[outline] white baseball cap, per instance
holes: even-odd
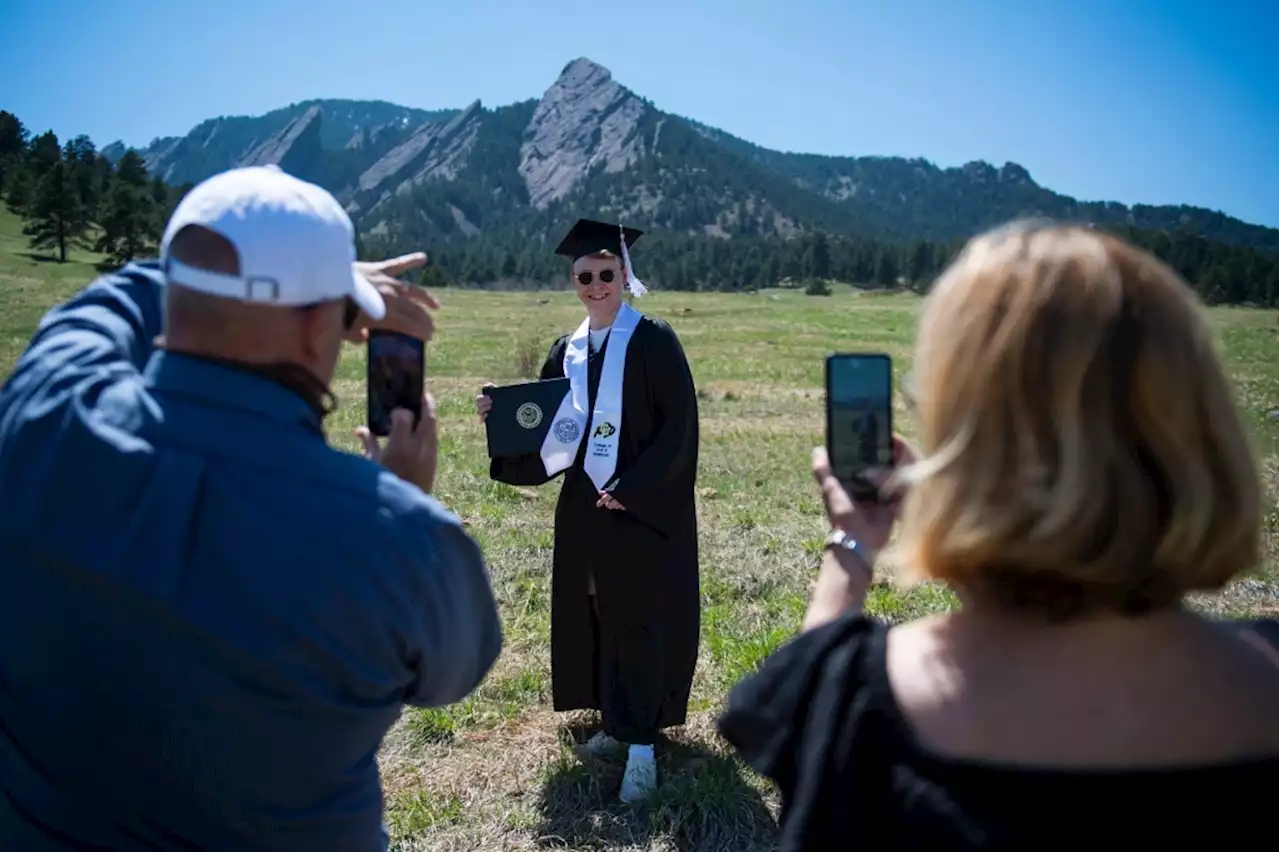
[[[327,190],[292,176],[272,165],[228,170],[199,183],[184,196],[169,221],[160,245],[160,260],[167,282],[215,296],[285,306],[300,306],[349,297],[375,321],[385,316],[385,302],[374,286],[354,269],[356,258],[354,226],[344,209]],[[169,256],[170,241],[183,227],[194,224],[205,227],[230,241],[238,251],[240,275],[236,276],[195,268]]]

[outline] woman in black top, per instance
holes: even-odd
[[[1136,848],[1276,848],[1278,671],[1274,648],[1254,635],[1204,619],[1183,606],[1187,592],[1217,589],[1258,562],[1262,505],[1258,468],[1196,298],[1171,269],[1119,240],[1077,227],[1019,226],[977,238],[939,280],[923,311],[915,363],[919,455],[899,442],[889,506],[855,505],[831,475],[824,451],[815,450],[814,467],[833,530],[802,632],[733,690],[719,730],[747,762],[781,788],[783,850]],[[888,628],[860,612],[875,563],[901,510],[901,559],[919,577],[946,582],[962,601],[958,611]]]

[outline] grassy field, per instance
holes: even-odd
[[[909,366],[918,300],[911,295],[862,295],[844,288],[826,299],[782,291],[740,296],[653,293],[640,307],[671,320],[687,350],[699,390],[703,439],[699,481],[703,618],[701,649],[690,723],[658,748],[665,785],[650,807],[634,810],[615,801],[622,766],[583,765],[572,749],[590,729],[590,717],[552,714],[549,702],[549,579],[556,484],[537,489],[514,489],[488,481],[483,432],[472,415],[472,398],[483,380],[512,381],[540,362],[552,338],[577,324],[580,309],[571,294],[498,294],[442,290],[438,338],[428,348],[428,374],[443,419],[438,497],[463,518],[488,555],[505,622],[506,646],[493,672],[472,697],[448,709],[407,712],[386,742],[382,762],[394,848],[455,850],[606,849],[750,850],[771,848],[776,800],[768,786],[727,756],[712,724],[727,688],[797,629],[816,567],[825,525],[808,470],[809,450],[822,440],[822,358],[827,351],[866,349],[889,352],[899,376]],[[1270,504],[1266,567],[1199,605],[1221,614],[1276,614],[1276,422],[1268,414],[1277,408],[1277,318],[1275,312],[1223,309],[1211,311],[1264,462]],[[6,375],[44,309],[82,287],[94,274],[89,255],[77,254],[65,266],[29,257],[12,218],[0,213],[0,375]],[[348,350],[335,389],[342,405],[331,421],[332,441],[351,451],[364,406],[363,351]],[[870,611],[896,621],[949,607],[954,600],[944,589],[879,584],[870,593]],[[912,427],[898,410],[903,431]]]

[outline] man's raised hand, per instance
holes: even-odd
[[[381,329],[399,332],[424,341],[430,340],[434,332],[434,321],[430,311],[439,309],[440,303],[432,294],[421,288],[398,280],[403,274],[426,265],[427,255],[422,252],[415,252],[384,260],[373,262],[355,262],[354,270],[368,280],[381,294],[386,305],[386,314],[382,320],[374,321],[362,312],[346,335],[348,342],[361,343],[367,340],[369,329]]]

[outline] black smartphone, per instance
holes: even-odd
[[[864,477],[869,468],[887,468],[893,465],[892,382],[892,366],[890,356],[882,353],[838,353],[827,356],[825,368],[827,450],[833,474],[856,500],[873,501],[879,498],[879,490]]]
[[[397,408],[403,408],[413,412],[415,428],[420,419],[425,377],[425,345],[423,340],[391,331],[370,330],[367,343],[367,425],[373,435],[386,436],[390,433],[392,411]]]

